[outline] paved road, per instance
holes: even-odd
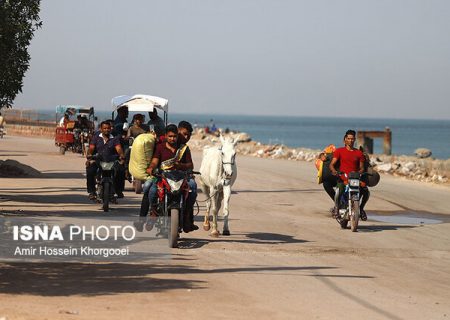
[[[311,163],[238,157],[239,176],[231,199],[230,222],[231,236],[214,239],[201,229],[182,238],[180,249],[172,249],[172,260],[142,264],[58,264],[0,263],[0,317],[5,316],[9,319],[164,319],[180,318],[191,319],[443,319],[450,317],[450,188],[384,176],[379,186],[372,189],[372,198],[368,205],[369,221],[363,222],[360,231],[356,233],[341,229],[327,213],[332,204],[320,186],[315,183],[315,171]],[[82,157],[73,154],[59,155],[51,140],[7,136],[0,143],[0,160],[15,159],[42,172],[42,178],[15,179],[1,178],[0,192],[2,212],[29,214],[44,213],[59,215],[81,212],[101,215],[100,207],[87,201]],[[389,219],[400,213],[442,220],[440,224],[407,224],[378,222],[373,219]],[[130,191],[112,213],[134,215],[138,212],[140,197]],[[193,159],[199,168],[201,154],[196,152]],[[196,224],[201,225],[202,211]]]

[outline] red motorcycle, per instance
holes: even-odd
[[[199,172],[189,171],[172,170],[170,171],[164,171],[156,175],[159,179],[157,183],[157,212],[159,218],[155,225],[157,227],[159,235],[167,236],[169,241],[169,248],[177,248],[179,235],[181,233],[183,224],[185,223],[184,219],[189,219],[185,213],[186,203],[190,190],[188,182],[189,177],[193,174],[199,174]]]

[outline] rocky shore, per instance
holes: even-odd
[[[409,179],[440,184],[450,184],[450,159],[446,160],[438,160],[430,157],[422,158],[412,156],[398,155],[386,156],[388,155],[370,155],[371,163],[375,170],[381,173],[402,177]],[[302,161],[313,162],[317,158],[321,151],[307,148],[291,148],[281,144],[269,145],[262,144],[252,140],[248,134],[230,131],[229,133],[225,133],[222,135],[240,139],[236,149],[238,154],[246,155],[263,158],[280,159],[284,159],[296,161]],[[203,129],[196,129],[193,134],[189,145],[194,150],[203,150],[205,147],[221,143],[218,135],[204,133]],[[315,170],[313,164],[311,170]]]

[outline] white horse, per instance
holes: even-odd
[[[220,232],[217,229],[217,215],[221,205],[222,200],[224,200],[223,214],[224,218],[223,235],[230,235],[228,224],[229,208],[229,202],[231,194],[231,188],[237,177],[237,169],[235,161],[235,145],[237,144],[239,137],[233,140],[232,138],[224,138],[220,135],[221,146],[204,149],[203,153],[203,157],[200,169],[201,176],[200,177],[202,184],[201,188],[208,199],[206,202],[206,213],[203,225],[204,230],[208,231],[210,228],[209,214],[211,209],[213,218],[211,236],[218,237]]]

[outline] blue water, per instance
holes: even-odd
[[[348,129],[361,130],[383,130],[388,126],[392,132],[392,154],[398,154],[413,155],[415,150],[420,147],[429,148],[433,153],[433,157],[444,159],[450,158],[450,120],[410,120],[388,119],[358,119],[311,117],[285,117],[263,116],[193,115],[187,115],[172,114],[169,118],[173,123],[183,119],[202,126],[209,124],[212,117],[217,127],[228,128],[249,133],[253,140],[265,143],[282,143],[290,147],[305,147],[315,149],[322,149],[331,143],[337,146],[343,145],[343,136]],[[382,153],[383,143],[382,139],[374,139],[374,153]]]
[[[331,143],[341,147],[344,133],[347,129],[362,130],[383,130],[388,126],[392,132],[392,154],[413,155],[416,148],[427,148],[431,150],[434,158],[446,159],[450,158],[450,120],[422,120],[400,119],[361,119],[314,117],[277,116],[219,115],[178,114],[171,113],[169,117],[169,122],[177,123],[181,120],[186,120],[201,127],[209,124],[212,118],[217,127],[230,129],[248,133],[256,141],[266,144],[282,143],[290,147],[303,147],[315,149],[322,149]],[[382,153],[383,144],[382,139],[374,139],[374,153]],[[111,118],[110,112],[100,112],[96,114],[102,119]]]

